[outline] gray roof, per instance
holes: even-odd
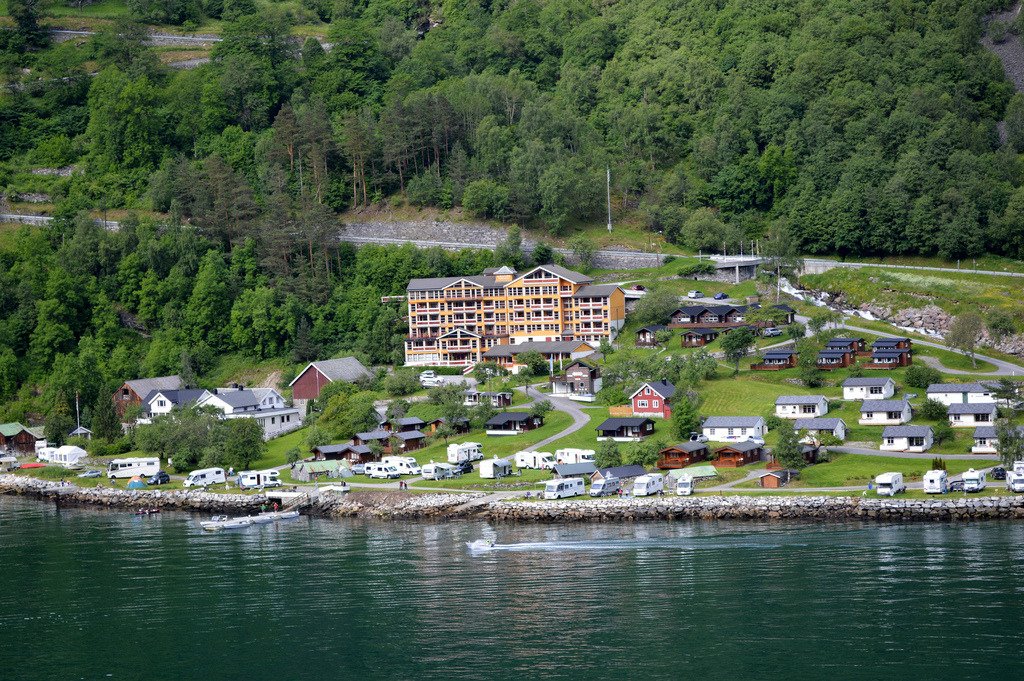
[[[589,283],[593,281],[591,277],[556,264],[544,264],[531,269],[518,275],[515,280],[520,279],[529,274],[539,269],[542,269],[574,283]]]
[[[818,357],[823,358],[840,358],[849,353],[849,349],[845,350],[825,349],[818,352]]]
[[[613,417],[607,419],[595,428],[599,431],[614,431],[624,427],[636,427],[640,426],[646,422],[653,422],[651,419],[643,417]]]
[[[843,424],[845,430],[846,424],[841,418],[822,417],[818,418],[796,419],[794,422],[794,430],[834,430],[837,425]]]
[[[357,445],[346,443],[344,444],[322,445],[311,448],[312,450],[325,454],[339,453],[349,451],[361,454],[367,454],[371,452],[370,448],[365,445]]]
[[[713,416],[706,418],[702,425],[703,428],[720,427],[756,427],[764,423],[763,417],[743,417],[721,416]]]
[[[848,378],[842,383],[842,387],[882,387],[890,383],[895,383],[893,379],[888,377],[884,378],[861,377],[857,378]]]
[[[871,355],[875,358],[897,358],[904,354],[910,353],[910,349],[898,349],[895,348],[891,349],[874,349]]]
[[[598,470],[592,462],[582,462],[584,463],[559,464],[554,467],[553,471],[555,475],[562,477],[577,475],[590,475]]]
[[[676,449],[685,451],[690,453],[706,449],[708,449],[708,443],[688,441],[666,447],[665,449]]]
[[[988,426],[979,426],[975,428],[973,436],[975,439],[982,438],[997,438],[997,431],[995,426],[990,425]],[[1024,426],[1018,425],[1015,429],[1024,437]]]
[[[353,382],[363,379],[370,378],[374,375],[355,357],[342,357],[333,359],[312,362],[307,367],[314,367],[332,382],[337,381]],[[304,369],[290,384],[294,384],[306,370]]]
[[[709,328],[701,327],[694,328],[685,329],[682,335],[699,335],[703,336],[708,335],[719,335],[720,332],[718,330]]]
[[[406,426],[411,425],[415,426],[424,425],[425,421],[417,417],[401,417],[403,418],[394,419],[393,423],[397,425]]]
[[[361,440],[365,441],[382,440],[386,440],[392,435],[387,431],[377,429],[379,430],[357,433],[357,437]]]
[[[869,412],[873,413],[878,412],[902,412],[907,404],[907,400],[867,400],[862,402],[860,409],[860,413]]]
[[[991,390],[980,383],[975,382],[971,383],[942,383],[929,385],[926,391],[928,393],[943,393],[948,392],[952,393],[975,392],[990,392]]]
[[[587,298],[609,297],[613,293],[621,287],[613,284],[605,284],[603,285],[589,285],[581,287],[573,296],[574,299]]]
[[[179,406],[196,402],[207,392],[205,389],[183,389],[179,390],[159,390],[151,392],[144,401],[147,405],[159,395],[163,395],[171,404]]]
[[[258,397],[253,390],[247,389],[240,389],[236,390],[228,390],[224,392],[217,391],[216,397],[233,408],[240,408],[258,406],[260,401]]]
[[[997,406],[993,403],[955,403],[948,406],[947,413],[951,415],[956,414],[989,414],[997,411]]]
[[[137,379],[126,381],[126,383],[140,398],[144,398],[154,391],[163,390],[176,390],[184,387],[181,377],[177,375],[141,379]]]
[[[408,440],[422,439],[427,436],[419,430],[413,430],[411,431],[405,431],[401,432],[393,433],[394,436],[403,441]]]
[[[836,337],[831,339],[826,343],[826,347],[846,346],[858,344],[864,340],[863,338],[855,337]]]
[[[484,357],[511,357],[525,352],[536,351],[542,354],[570,354],[576,351],[581,345],[585,345],[592,351],[593,347],[582,341],[533,341],[523,343],[494,345],[483,354]]]
[[[507,412],[494,415],[486,422],[485,426],[500,425],[505,425],[509,423],[520,422],[524,422],[531,418],[530,414],[525,412]]]
[[[659,395],[664,398],[670,398],[674,396],[676,389],[672,383],[664,380],[657,380],[643,383],[638,390],[632,394],[635,395],[646,386],[648,386]]]
[[[763,358],[787,358],[797,353],[791,348],[789,349],[771,349],[763,352]]]
[[[599,469],[602,476],[605,477],[613,476],[620,479],[636,477],[646,474],[646,470],[642,465],[636,464],[613,467]]]
[[[908,342],[911,340],[906,337],[885,337],[876,339],[872,344],[872,347],[889,347],[901,342]]]
[[[478,276],[463,276],[431,278],[420,278],[412,279],[407,286],[407,290],[426,290],[443,289],[457,282],[465,280],[485,288],[493,288],[505,285],[503,284],[497,284],[495,276],[476,275]]]
[[[775,405],[816,405],[823,401],[827,402],[826,398],[822,395],[784,395],[777,398]]]
[[[656,325],[650,325],[642,327],[637,332],[642,331],[656,332],[668,329],[666,325],[660,325],[654,324]]]
[[[932,433],[932,429],[930,426],[910,425],[901,425],[899,426],[888,426],[883,429],[882,437],[929,437]]]
[[[732,449],[741,452],[746,452],[762,448],[762,446],[750,440],[744,440],[746,441],[741,441],[725,444],[716,451],[720,451],[723,449]]]

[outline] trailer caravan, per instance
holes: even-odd
[[[923,477],[923,491],[927,494],[944,494],[948,492],[948,473],[944,470],[928,470]]]
[[[978,492],[983,491],[986,487],[986,475],[984,470],[979,471],[972,468],[962,474],[965,492]]]
[[[226,476],[223,468],[215,467],[213,468],[200,469],[190,472],[184,481],[183,486],[187,488],[199,486],[200,487],[205,487],[213,484],[226,483]]]
[[[422,466],[422,477],[426,480],[442,480],[450,478],[454,476],[454,466],[446,463],[436,463],[432,462]]]
[[[517,468],[522,468],[544,470],[548,470],[553,469],[556,464],[555,458],[550,452],[524,451],[518,451],[514,457],[514,462]]]
[[[679,496],[689,496],[693,494],[694,490],[694,485],[692,477],[688,475],[680,475],[676,482],[675,494]]]
[[[240,489],[276,487],[281,486],[280,473],[278,470],[271,469],[260,471],[253,470],[247,471],[243,471],[238,474],[237,483]]]
[[[555,461],[559,464],[594,463],[596,451],[588,449],[564,448],[555,451]]]
[[[557,499],[581,495],[585,493],[585,484],[583,479],[579,478],[563,478],[561,479],[547,481],[545,485],[544,495],[544,499]]]
[[[483,460],[479,465],[479,474],[482,479],[497,479],[512,475],[512,467],[510,462],[506,459],[495,458]]]
[[[590,496],[597,497],[617,494],[621,488],[621,480],[613,475],[609,475],[592,483],[589,492]]]
[[[639,476],[635,479],[632,491],[633,496],[645,496],[657,494],[663,492],[664,488],[664,474],[656,473]]]
[[[905,492],[906,488],[902,473],[898,472],[889,472],[878,475],[875,479],[875,483],[878,496],[894,496],[898,493]]]
[[[482,444],[475,442],[464,442],[466,443],[449,444],[447,448],[447,462],[453,464],[460,463],[464,461],[475,461],[483,459]]]
[[[155,457],[149,458],[136,458],[114,459],[109,463],[107,472],[108,478],[112,480],[116,478],[130,478],[137,475],[146,477],[154,475],[160,470],[160,463],[159,458]]]

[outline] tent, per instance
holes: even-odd
[[[136,475],[130,479],[127,485],[127,489],[141,489],[145,488],[146,484],[141,476]]]

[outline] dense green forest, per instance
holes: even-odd
[[[1018,153],[1024,150],[1024,99],[1014,95],[997,59],[979,46],[985,15],[998,0],[444,0],[302,0],[300,16],[289,6],[243,0],[127,0],[127,16],[143,21],[195,26],[216,17],[222,36],[206,66],[176,71],[160,66],[137,23],[115,21],[86,43],[50,45],[38,22],[48,9],[41,0],[8,0],[17,29],[0,35],[7,89],[0,100],[0,186],[37,188],[53,196],[61,213],[111,208],[156,209],[230,248],[252,239],[259,243],[314,242],[335,225],[335,212],[386,202],[452,207],[563,233],[603,210],[604,170],[611,167],[617,210],[641,217],[647,227],[691,248],[734,248],[745,239],[768,236],[806,252],[850,254],[937,254],[951,258],[994,252],[1024,257],[1024,177]],[[312,16],[326,25],[325,43],[292,37],[291,26]],[[72,165],[79,171],[67,178],[31,175],[33,167]],[[1006,118],[1007,143],[1001,143],[996,123]]]

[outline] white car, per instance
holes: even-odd
[[[696,299],[703,298],[704,294],[698,290],[690,290],[686,296],[691,299]]]

